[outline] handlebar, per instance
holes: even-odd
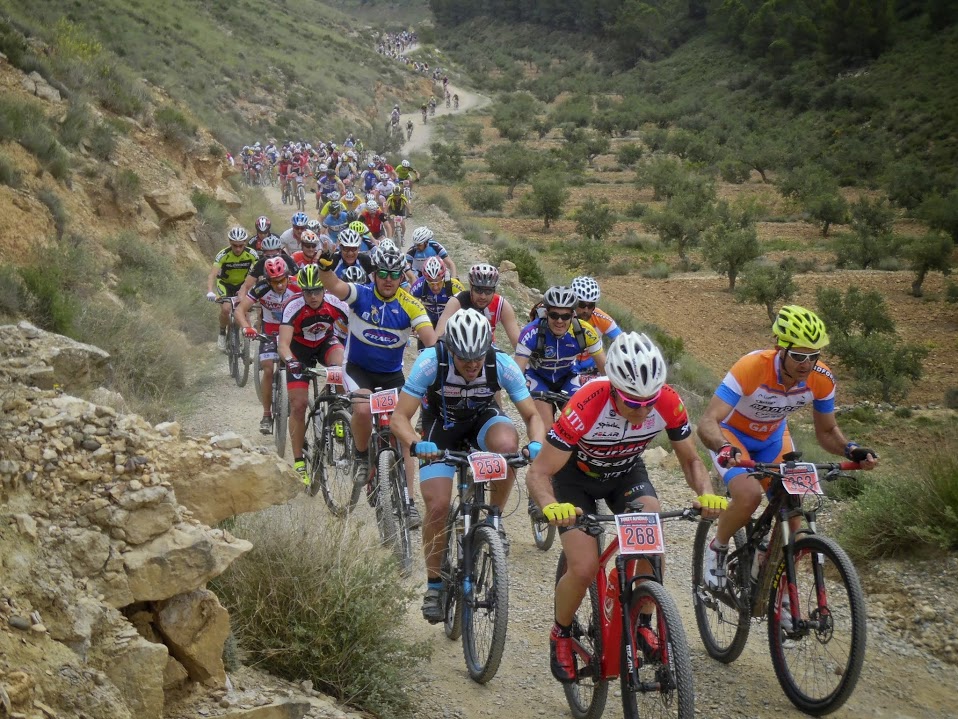
[[[569,400],[570,396],[566,393],[562,392],[540,391],[534,391],[529,393],[533,399],[547,402],[559,406],[560,408]]]
[[[468,465],[470,455],[474,452],[465,452],[445,450],[441,458],[435,461],[462,466]],[[505,459],[508,466],[515,467],[519,467],[526,466],[530,460],[522,451],[514,453],[497,453]],[[410,454],[415,457],[416,456],[415,445],[410,445]]]
[[[824,472],[824,477],[828,480],[840,478],[842,472],[858,470],[862,469],[861,463],[850,461],[842,461],[844,462],[820,463],[815,463],[814,466],[820,472]],[[753,470],[757,473],[762,473],[772,476],[781,477],[780,464],[761,463],[748,459],[742,459],[737,462],[736,466]],[[795,464],[795,462],[785,462],[786,465]]]

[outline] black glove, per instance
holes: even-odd
[[[321,270],[327,271],[330,270],[334,262],[334,253],[327,251],[320,253],[317,263]]]
[[[853,442],[849,442],[845,449],[845,455],[849,460],[860,463],[866,461],[869,455],[877,459],[879,455],[875,451],[867,448],[861,447]]]

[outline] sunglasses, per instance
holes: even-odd
[[[649,398],[641,399],[631,397],[615,387],[616,394],[623,404],[630,409],[637,409],[649,407],[657,401],[661,393],[661,390],[653,396]]]
[[[403,270],[389,270],[381,269],[376,272],[377,276],[382,279],[387,279],[397,280],[401,278],[403,274]]]
[[[820,356],[821,352],[806,353],[802,353],[789,350],[787,352],[788,356],[796,362],[799,363],[809,362],[816,363]]]
[[[288,277],[284,277],[274,278],[268,278],[267,282],[271,285],[277,285],[285,283],[288,281]]]
[[[323,293],[325,290],[325,288],[321,287],[320,288],[308,289],[304,289],[303,292],[304,295],[315,295]]]
[[[578,302],[578,309],[585,309],[594,310],[596,307],[596,303],[592,302]]]
[[[303,249],[316,249],[317,247],[317,243],[310,243],[304,242],[300,244]]]
[[[573,316],[572,313],[564,313],[548,312],[548,318],[554,321],[565,322],[570,322]]]
[[[485,288],[475,287],[471,289],[474,293],[482,295],[493,295],[495,292],[495,288]]]

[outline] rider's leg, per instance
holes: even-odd
[[[260,357],[261,375],[260,388],[261,386],[261,399],[264,416],[270,416],[272,407],[272,393],[271,389],[273,380],[274,368],[274,360],[277,355],[267,358],[261,353]]]
[[[422,476],[420,487],[425,509],[422,531],[423,548],[427,578],[435,580],[440,578],[441,561],[446,542],[445,523],[449,509],[453,483],[453,468],[447,465],[440,465],[435,476]],[[427,470],[435,465],[430,465],[422,470]]]
[[[566,627],[571,625],[575,614],[590,585],[595,579],[599,566],[599,555],[596,540],[580,530],[573,529],[560,533],[560,539],[567,562],[566,572],[555,586],[555,621],[560,625]]]
[[[477,435],[477,443],[481,449],[501,454],[510,454],[518,451],[518,435],[515,427],[511,420],[503,414],[497,414],[486,421],[482,426]],[[515,479],[515,470],[510,466],[507,481],[491,482],[490,502],[501,509],[504,508],[512,489]]]
[[[289,427],[289,433],[292,446],[294,459],[302,458],[305,433],[305,419],[308,402],[308,385],[304,382],[288,382],[288,390],[290,406]]]

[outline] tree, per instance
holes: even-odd
[[[773,138],[772,133],[767,134],[751,133],[741,149],[741,159],[760,174],[763,183],[768,183],[767,172],[772,169],[780,168],[784,153],[783,149]]]
[[[611,233],[615,223],[615,213],[609,205],[597,201],[593,198],[588,198],[573,214],[573,218],[576,222],[576,230],[580,235],[593,240],[604,240]]]
[[[686,267],[689,265],[687,254],[688,250],[698,244],[702,233],[711,221],[715,196],[715,189],[711,179],[692,173],[687,173],[676,187],[673,194],[667,201],[663,209],[649,211],[644,218],[644,224],[658,233],[661,242],[665,245],[674,245],[678,253],[681,264]]]
[[[506,94],[493,108],[492,119],[492,124],[503,138],[515,142],[522,140],[529,132],[536,118],[538,107],[538,103],[532,95],[524,92]]]
[[[909,159],[889,169],[888,190],[889,199],[897,205],[908,211],[912,211],[919,207],[924,200],[932,191],[934,184],[934,180],[927,168],[916,160]]]
[[[821,192],[807,197],[804,203],[804,209],[810,219],[814,221],[821,229],[821,237],[827,237],[831,224],[841,224],[847,221],[848,203],[839,193],[837,189],[831,190],[822,187]]]
[[[440,142],[435,142],[430,145],[433,167],[440,178],[449,181],[458,181],[462,179],[465,173],[462,167],[463,163],[462,151],[456,143],[447,144]]]
[[[883,258],[896,256],[901,242],[892,235],[894,211],[884,198],[873,201],[863,196],[851,206],[850,219],[854,232],[852,236],[843,238],[836,243],[837,263],[840,267],[851,265],[864,269],[877,266]]]
[[[922,203],[916,213],[918,217],[926,222],[932,230],[939,230],[949,234],[954,242],[958,244],[958,189],[953,189],[946,197],[936,192]]]
[[[541,171],[532,178],[532,191],[530,195],[530,203],[536,216],[544,218],[544,229],[549,230],[550,222],[559,218],[570,193],[561,174],[555,171]]]
[[[658,156],[640,166],[636,175],[636,183],[639,188],[652,187],[654,200],[670,199],[680,187],[688,174],[684,164],[676,158],[664,156]]]
[[[770,322],[774,323],[779,305],[791,299],[796,290],[792,275],[792,271],[787,267],[768,265],[763,265],[753,262],[744,268],[742,275],[742,284],[736,289],[736,300],[740,302],[758,304],[765,308]]]
[[[748,263],[756,259],[761,253],[754,222],[747,212],[738,211],[722,200],[716,211],[716,221],[704,232],[703,251],[707,262],[718,274],[727,276],[729,280],[729,291],[734,293],[737,276]]]
[[[590,167],[594,167],[594,160],[600,155],[608,153],[611,146],[609,137],[592,132],[587,134],[583,142],[584,148],[584,153]]]
[[[815,293],[820,316],[825,324],[830,337],[833,341],[838,342],[853,336],[869,336],[873,334],[894,333],[895,327],[882,297],[878,292],[863,292],[854,287],[848,289],[844,297],[838,289],[821,287]]]
[[[932,271],[939,271],[947,277],[951,271],[951,260],[954,249],[954,241],[946,235],[937,232],[928,234],[915,240],[905,249],[916,275],[912,287],[912,294],[916,297],[923,296],[922,285],[927,274]]]
[[[541,165],[541,161],[536,152],[521,144],[514,142],[494,146],[486,152],[485,158],[490,172],[507,185],[507,197],[511,199],[518,183],[526,181]]]

